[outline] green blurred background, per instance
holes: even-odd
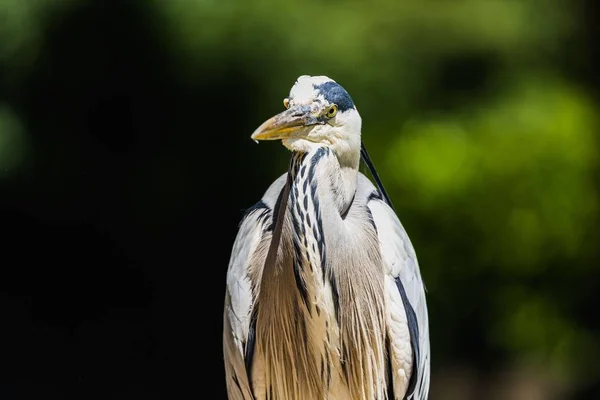
[[[0,250],[0,352],[5,373],[0,378],[0,399],[58,395],[64,398],[225,398],[221,350],[221,319],[226,267],[240,217],[286,167],[290,154],[278,143],[253,144],[248,135],[264,120],[283,108],[281,102],[299,75],[328,75],[349,90],[363,118],[363,138],[417,251],[428,292],[432,354],[431,399],[600,399],[600,321],[596,307],[600,287],[599,132],[600,69],[598,3],[593,0],[449,1],[305,1],[300,4],[270,0],[249,1],[169,0],[133,1],[67,0],[0,0],[0,223],[4,238]]]

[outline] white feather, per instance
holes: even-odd
[[[394,337],[393,343],[395,347],[392,351],[394,356],[393,363],[397,366],[406,365],[406,357],[412,357],[412,350],[407,349],[405,345],[406,341],[407,322],[403,306],[398,307],[403,303],[393,280],[398,277],[402,283],[411,306],[416,314],[419,332],[419,358],[416,363],[417,382],[413,399],[424,400],[428,396],[430,373],[430,352],[428,315],[424,287],[414,249],[407,234],[395,213],[383,200],[374,199],[368,203],[378,232],[383,260],[386,267],[389,278],[386,282],[390,311],[388,323],[390,332]],[[394,380],[406,380],[402,374],[395,370]],[[405,369],[406,374],[411,371]],[[395,381],[393,385],[399,384]]]

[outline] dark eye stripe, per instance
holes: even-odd
[[[337,83],[332,81],[330,81],[317,85],[313,85],[316,90],[323,96],[325,100],[332,104],[337,104],[339,111],[343,112],[350,109],[354,108],[354,104],[352,99],[346,90],[342,86]]]

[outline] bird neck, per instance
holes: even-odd
[[[292,180],[292,194],[302,193],[305,197],[311,192],[316,201],[322,204],[322,210],[327,212],[336,211],[338,215],[344,216],[348,210],[353,200],[357,185],[358,161],[360,156],[358,155],[355,163],[353,158],[338,158],[334,152],[328,147],[318,147],[309,152],[293,152],[290,168]]]

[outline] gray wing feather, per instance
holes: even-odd
[[[260,201],[248,210],[242,220],[233,246],[227,273],[223,331],[223,345],[226,383],[229,399],[234,400],[254,400],[252,393],[252,386],[246,366],[246,358],[251,319],[254,307],[256,294],[252,292],[259,289],[260,285],[255,280],[262,275],[262,271],[250,271],[251,265],[255,268],[264,265],[264,254],[261,261],[257,259],[256,254],[260,243],[271,234],[273,207],[285,183],[286,175],[284,174],[272,184]]]
[[[406,232],[398,218],[391,208],[381,197],[372,196],[368,203],[379,236],[382,255],[385,263],[388,268],[387,272],[396,281],[399,291],[404,290],[402,297],[407,299],[414,312],[418,329],[418,356],[413,367],[414,391],[406,398],[417,400],[424,400],[428,398],[430,375],[430,358],[429,325],[425,291],[415,251]],[[410,326],[410,317],[407,311],[407,316]]]

